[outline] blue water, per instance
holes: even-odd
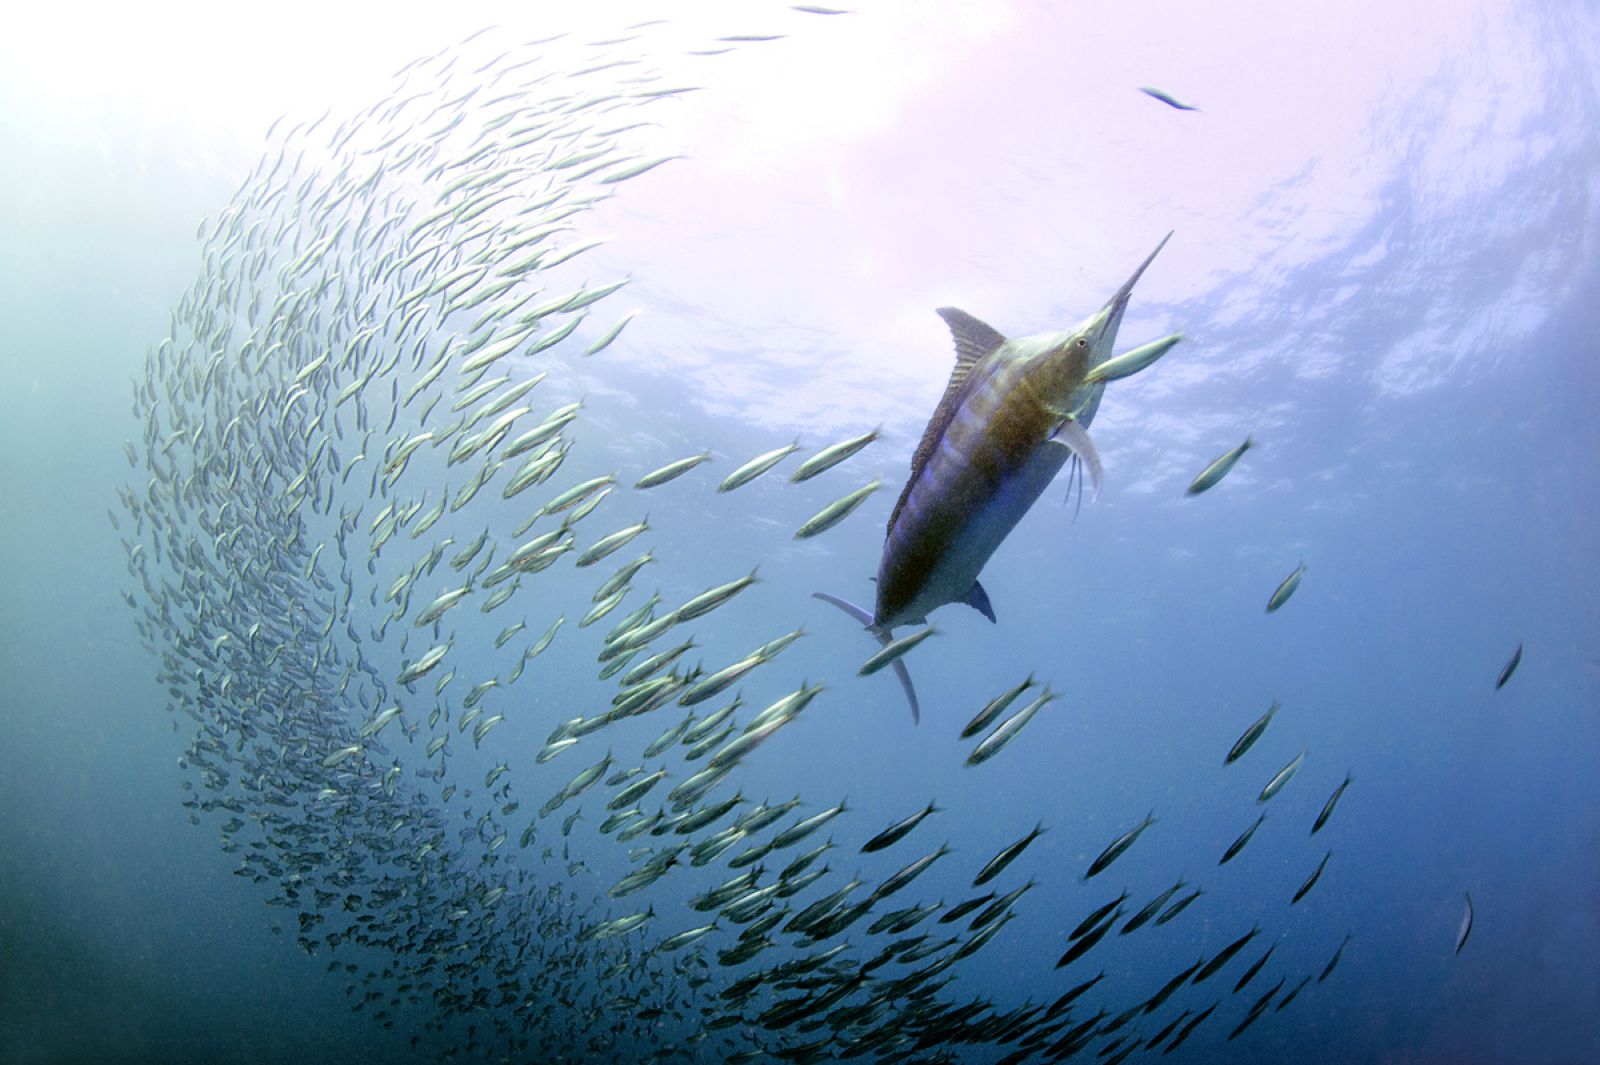
[[[761,585],[699,626],[691,658],[714,668],[799,625],[808,633],[749,697],[758,707],[808,679],[829,690],[741,768],[736,787],[753,800],[804,795],[807,814],[849,797],[829,863],[872,883],[947,840],[953,851],[886,907],[963,899],[980,864],[1041,821],[1047,826],[1002,887],[1038,880],[994,942],[958,966],[952,1001],[1045,1002],[1105,968],[1086,1006],[1116,1013],[1256,925],[1259,937],[1211,983],[1178,991],[1161,1018],[1223,1002],[1172,1060],[1567,1063],[1600,1060],[1600,578],[1595,552],[1600,256],[1600,21],[1582,4],[1481,3],[1414,14],[1380,4],[1303,16],[1239,5],[1192,13],[878,8],[830,19],[774,8],[705,14],[685,34],[790,33],[691,67],[705,91],[652,115],[660,149],[684,154],[578,220],[573,237],[612,237],[584,261],[584,278],[634,280],[577,339],[592,338],[623,309],[644,312],[601,357],[560,361],[539,402],[586,401],[559,484],[618,470],[624,480],[709,446],[717,460],[664,489],[610,501],[584,524],[592,535],[649,514],[658,559],[635,583],[672,604],[760,565]],[[463,37],[489,18],[396,30],[330,22],[324,40],[277,32],[273,75],[205,88],[168,75],[194,37],[124,26],[152,61],[98,57],[134,84],[67,70],[71,27],[49,25],[0,77],[0,556],[5,559],[0,775],[0,1059],[17,1062],[430,1060],[451,1040],[410,1047],[429,1005],[401,1010],[391,1030],[350,1009],[349,976],[294,946],[292,920],[180,806],[190,721],[176,714],[121,593],[141,594],[107,514],[129,474],[120,443],[143,436],[127,387],[203,264],[194,226],[221,213],[264,152],[271,118],[343,117],[392,92],[388,72]],[[1179,329],[1187,338],[1155,367],[1109,387],[1091,430],[1106,464],[1105,491],[1078,510],[1054,485],[983,571],[999,623],[953,605],[934,616],[942,634],[908,658],[924,705],[916,727],[890,674],[855,678],[873,643],[811,591],[870,601],[891,491],[821,538],[797,544],[791,531],[828,501],[878,476],[896,490],[952,358],[935,306],[958,305],[1012,336],[1065,328],[1096,309],[1169,228],[1177,233],[1135,293],[1118,350]],[[489,767],[510,760],[525,820],[580,767],[664,729],[675,708],[537,767],[531,758],[553,726],[600,698],[584,633],[567,632],[505,697],[506,720],[478,752],[454,732],[451,778],[476,791]],[[628,869],[624,849],[598,837],[598,789],[567,844],[586,867],[569,878],[556,820],[510,861],[618,914],[653,904],[652,940],[701,922],[682,903],[724,870],[675,871],[642,895],[607,904],[604,891]],[[454,691],[503,669],[491,637],[525,613],[531,640],[560,612],[574,629],[598,574],[563,564],[538,577],[534,597],[462,621]],[[1126,888],[1133,908],[1183,877],[1205,894],[1171,925],[1105,941],[1063,973],[1052,969],[1074,924]],[[994,761],[969,769],[959,727],[988,699],[1032,672],[1061,695]],[[804,453],[881,424],[880,443],[805,486],[778,471],[727,496],[711,490],[739,461],[799,437]],[[1290,1006],[1225,1039],[1269,980],[1314,978]],[[884,854],[856,855],[866,837],[935,799],[942,811]],[[1157,822],[1118,863],[1086,885],[1079,877],[1103,847],[1153,809]],[[1193,474],[1249,434],[1257,444],[1219,487],[1185,497]],[[494,489],[437,527],[465,544],[501,502]],[[369,652],[387,676],[427,644],[395,627]],[[1224,768],[1228,746],[1276,698],[1283,709],[1249,755]],[[1265,808],[1254,799],[1273,771],[1305,750],[1302,770]],[[291,85],[283,71],[334,54],[343,76]],[[1326,829],[1310,839],[1311,820],[1348,771],[1355,779]],[[1278,613],[1262,610],[1278,581],[1304,561],[1304,584]],[[1226,868],[1216,857],[1264,809],[1263,829]],[[1180,113],[1136,92],[1153,83],[1204,109]],[[1231,985],[1269,942],[1272,965],[1239,995]],[[1470,942],[1453,954],[1465,891],[1477,908]],[[1318,887],[1292,907],[1291,894],[1331,848]],[[1524,661],[1502,691],[1493,682],[1519,643]],[[380,624],[362,583],[356,627]],[[991,1061],[1007,1050],[954,1048],[956,1060]],[[349,962],[383,971],[382,951],[352,951]],[[647,1057],[654,1041],[633,1035],[620,1053]],[[1337,971],[1314,979],[1348,934]],[[210,47],[196,71],[228,69]],[[365,498],[365,470],[341,491]]]

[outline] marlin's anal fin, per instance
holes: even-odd
[[[975,609],[992,623],[997,622],[988,595],[979,582],[975,581],[966,595],[961,601]]]
[[[1076,420],[1068,419],[1057,430],[1046,445],[1063,447],[1080,460],[1089,482],[1094,497],[1098,497],[1101,488],[1103,471],[1101,461],[1087,432]]]

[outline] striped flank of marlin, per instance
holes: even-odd
[[[1101,465],[1086,430],[1097,408],[1105,382],[1086,382],[1090,369],[1108,361],[1134,286],[1169,238],[1170,232],[1101,309],[1073,330],[1011,339],[963,311],[946,307],[937,311],[952,331],[958,355],[947,388],[913,456],[911,474],[890,516],[877,581],[875,609],[871,613],[829,594],[815,596],[849,613],[887,647],[897,626],[924,624],[930,611],[949,603],[966,603],[994,622],[993,609],[977,577],[990,557],[1070,459],[1079,460],[1097,492]],[[920,708],[903,659],[892,663],[917,720]]]

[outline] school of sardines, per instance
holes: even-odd
[[[765,633],[736,661],[687,667],[694,631],[759,583],[745,572],[675,605],[635,592],[635,578],[658,559],[633,545],[650,532],[647,519],[603,517],[663,491],[712,493],[696,453],[639,474],[574,477],[584,402],[547,400],[566,368],[615,342],[632,316],[605,314],[622,280],[558,288],[551,279],[596,243],[581,234],[584,212],[667,160],[633,147],[664,101],[688,89],[651,73],[651,24],[600,41],[542,40],[505,47],[479,35],[400,71],[392,94],[339,124],[316,119],[283,133],[204,236],[203,269],[134,384],[143,439],[125,446],[136,477],[119,495],[133,590],[125,593],[167,692],[194,732],[181,763],[191,820],[220,824],[222,848],[286,916],[275,926],[345,976],[354,1008],[445,1057],[521,1060],[954,1060],[978,1046],[1009,1062],[1172,1052],[1204,1026],[1229,1039],[1333,973],[1344,944],[1314,973],[1277,970],[1260,928],[1245,929],[1217,954],[1134,990],[1078,964],[1111,935],[1172,926],[1203,892],[1182,878],[1151,899],[1102,898],[1070,928],[1058,967],[1028,983],[1037,998],[1004,1004],[960,994],[959,967],[998,938],[1034,884],[1016,869],[1043,824],[971,869],[971,894],[943,903],[916,899],[915,881],[950,849],[918,846],[940,813],[932,802],[858,843],[850,842],[844,801],[757,800],[742,760],[806,711],[821,686],[780,680],[775,700],[743,701],[802,631]],[[593,654],[596,678],[583,714],[562,721],[513,690],[537,658]],[[971,766],[993,759],[1055,695],[1030,678],[997,694],[966,726]],[[602,892],[580,890],[569,838],[581,813],[629,868]],[[506,718],[541,713],[550,729],[542,750],[498,748]],[[877,438],[868,432],[815,453],[790,478],[802,482],[850,459]],[[1062,879],[1092,881],[1136,845],[1151,815]],[[853,856],[896,847],[910,859],[887,879],[844,878]],[[875,480],[825,508],[794,534],[816,536],[847,518],[878,485]],[[594,574],[588,600],[553,599],[540,582],[559,565]],[[714,485],[730,492],[778,467],[795,448],[759,454]],[[1274,719],[1275,704],[1238,739],[1225,761],[1241,759]],[[1290,906],[1311,891],[1330,863],[1324,855],[1284,897]],[[1265,782],[1258,801],[1268,803],[1301,766],[1297,757]],[[648,716],[662,721],[648,743],[613,725]],[[771,38],[753,33],[710,42],[708,55]],[[1219,858],[1229,863],[1263,826],[1263,814]],[[1309,830],[1321,831],[1350,781],[1346,777]],[[670,902],[647,895],[665,877],[677,886]],[[1248,951],[1226,978],[1184,996]],[[462,772],[479,751],[492,767]]]

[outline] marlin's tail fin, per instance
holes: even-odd
[[[889,634],[876,628],[873,616],[867,611],[845,600],[827,593],[814,592],[813,597],[837,607],[863,625],[879,642],[881,646],[888,646],[891,641]],[[910,705],[914,721],[920,724],[920,706],[908,671],[903,661],[898,659],[890,664],[899,680]]]

